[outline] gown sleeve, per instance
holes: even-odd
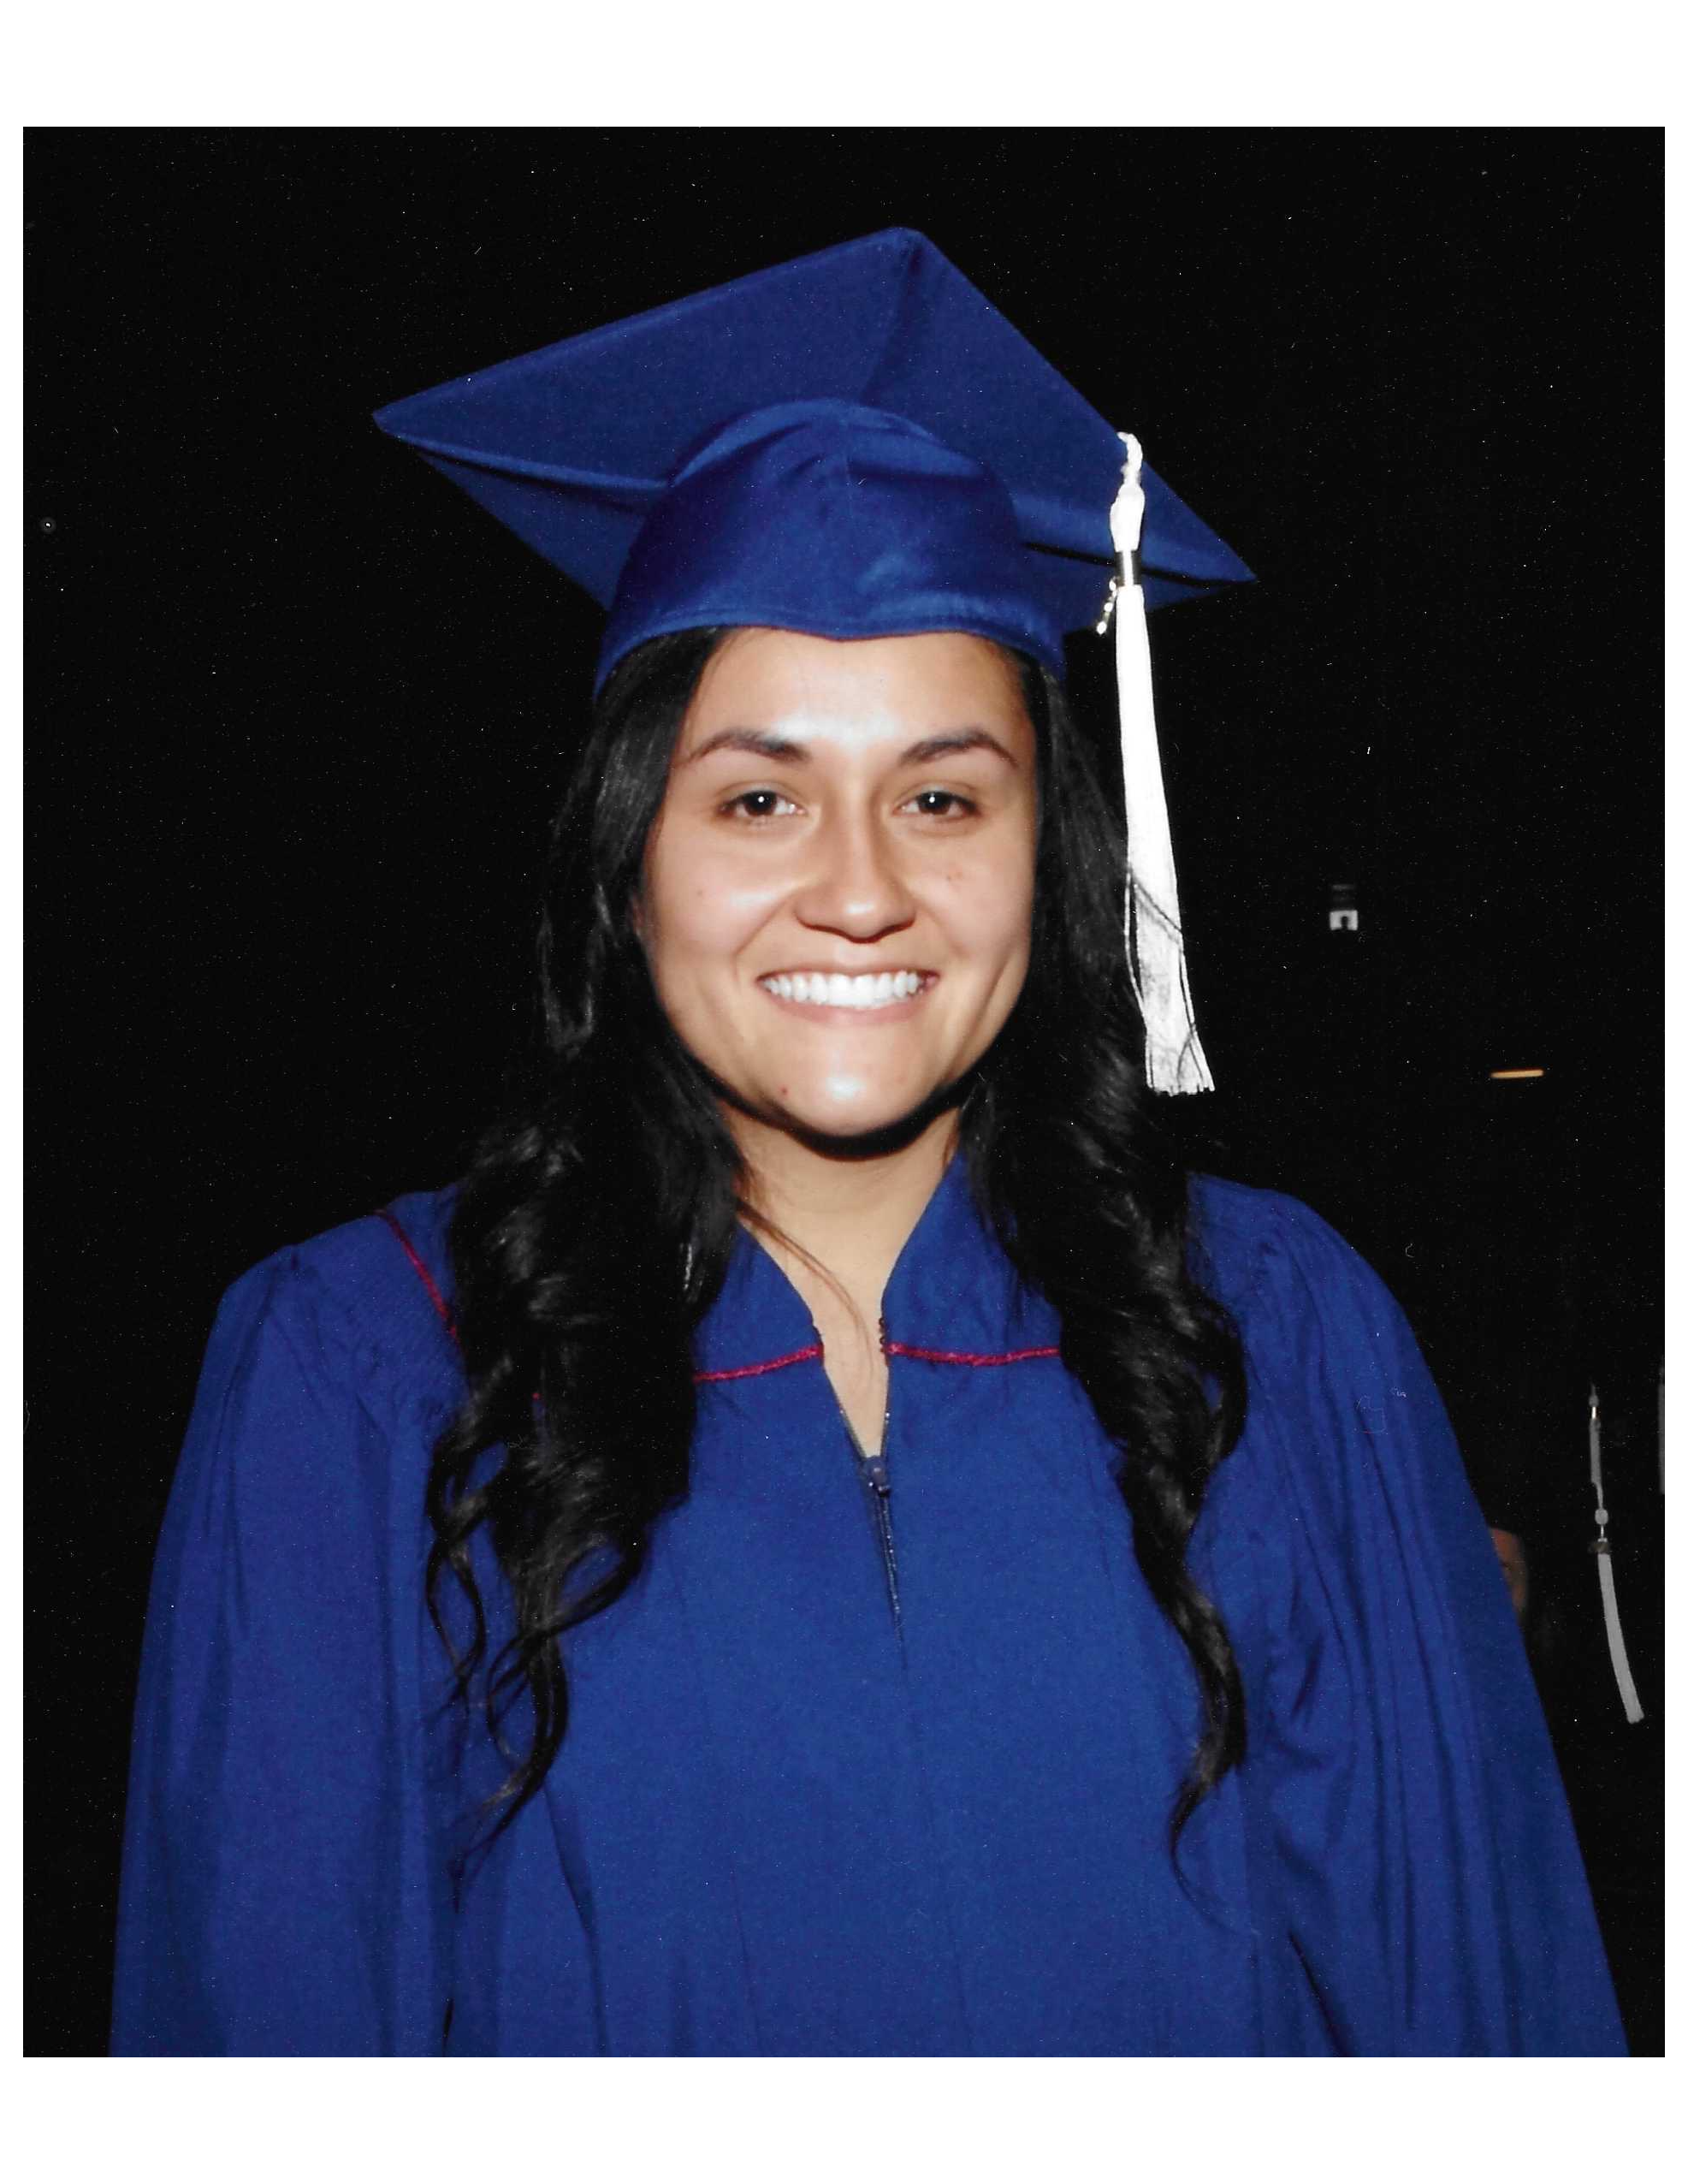
[[[1242,1657],[1251,1740],[1243,1773],[1259,1876],[1276,1903],[1277,1953],[1268,1952],[1266,2006],[1278,2045],[1371,2054],[1623,2054],[1626,2050],[1588,1888],[1543,1714],[1500,1569],[1436,1392],[1398,1306],[1367,1265],[1306,1208],[1273,1198],[1242,1326],[1251,1367],[1250,1427],[1232,1462],[1253,1471],[1254,1580],[1267,1582],[1259,1638]]]
[[[449,1884],[430,1816],[429,1753],[418,1613],[420,1480],[393,1430],[378,1352],[305,1248],[260,1265],[230,1290],[217,1316],[155,1561],[136,1716],[119,1920],[112,2051],[121,2054],[365,2054],[439,2051],[448,1993]]]

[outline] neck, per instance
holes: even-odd
[[[877,1327],[885,1284],[953,1154],[959,1134],[956,1113],[945,1110],[909,1142],[882,1153],[854,1159],[827,1154],[746,1116],[732,1115],[731,1126],[745,1160],[750,1205],[762,1243],[813,1309],[820,1304],[823,1291],[836,1290],[867,1328]]]

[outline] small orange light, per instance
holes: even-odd
[[[1514,1081],[1539,1079],[1544,1077],[1544,1070],[1538,1067],[1495,1070],[1490,1072],[1490,1081]]]

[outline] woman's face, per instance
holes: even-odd
[[[663,804],[647,848],[639,925],[660,1003],[688,1049],[755,1117],[806,1135],[851,1137],[900,1123],[982,1056],[1010,1015],[1024,982],[1030,946],[1037,807],[1035,739],[1011,661],[982,638],[939,632],[846,642],[760,628],[733,632],[707,665],[677,742]]]

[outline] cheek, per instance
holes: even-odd
[[[714,965],[727,966],[754,937],[778,899],[778,889],[766,872],[747,871],[742,861],[717,851],[690,845],[682,840],[669,842],[649,866],[641,929],[654,975],[660,988],[666,974],[682,964],[695,971]]]
[[[961,866],[945,875],[945,919],[957,942],[983,965],[1024,958],[1029,951],[1034,899],[1034,861],[1029,851],[1024,856],[994,860],[986,866]]]

